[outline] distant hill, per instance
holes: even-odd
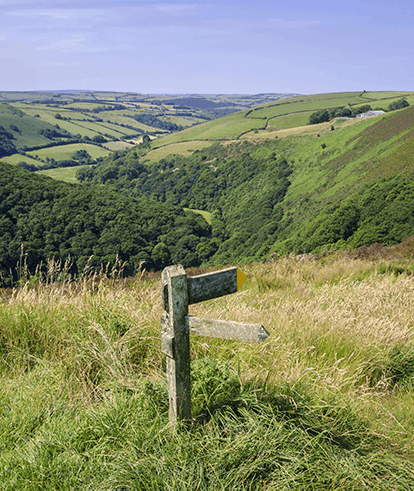
[[[52,161],[62,161],[61,155],[68,152],[63,146],[72,144],[85,145],[77,150],[91,151],[86,145],[106,146],[104,154],[131,147],[142,142],[143,138],[153,139],[163,135],[171,134],[216,118],[289,96],[289,94],[231,95],[148,95],[129,93],[84,91],[35,91],[31,92],[0,92],[0,158],[7,157],[7,162],[33,171],[56,168]],[[66,170],[59,173],[54,171],[53,175],[59,178],[73,180],[74,174]],[[60,163],[59,167],[71,167],[84,164],[75,162],[69,155],[64,163]],[[41,149],[52,148],[45,154]],[[41,150],[34,155],[30,152]]]

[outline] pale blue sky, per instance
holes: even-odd
[[[413,90],[414,32],[414,5],[412,0],[324,1],[202,0],[0,0],[0,90],[53,90],[76,89],[127,91],[146,93],[248,93],[277,92],[314,93],[360,90]]]

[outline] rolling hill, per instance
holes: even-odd
[[[253,111],[259,115],[266,115],[264,120],[250,118],[245,111],[151,142],[147,153],[139,156],[132,149],[115,161],[108,157],[92,170],[79,174],[82,180],[99,184],[113,185],[133,196],[138,193],[169,203],[212,213],[212,241],[199,249],[198,262],[217,264],[260,260],[274,253],[309,252],[332,248],[350,248],[377,242],[395,244],[414,232],[414,224],[411,218],[411,179],[414,163],[412,156],[414,145],[414,106],[371,117],[337,117],[328,122],[287,129],[237,134],[239,126],[230,124],[232,119],[255,125],[258,120],[266,126],[277,111],[282,115],[289,105],[297,112],[299,104],[307,115],[310,107],[316,111],[341,107],[345,101],[353,101],[350,107],[367,107],[360,100],[379,101],[383,106],[399,99],[393,94],[352,94],[311,97],[268,105]],[[180,143],[171,144],[172,138],[184,141],[191,137],[220,135],[221,140],[209,139],[210,144],[191,151],[187,150],[199,140],[187,141],[183,152],[167,154],[168,149],[175,150]],[[228,132],[227,124],[233,133]]]

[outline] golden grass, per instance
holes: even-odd
[[[210,141],[191,141],[187,142],[175,143],[171,144],[152,150],[146,154],[146,158],[150,159],[153,162],[157,162],[163,158],[165,158],[169,155],[176,154],[188,156],[196,150],[200,150],[214,144]]]
[[[242,267],[249,278],[241,291],[232,295],[190,306],[190,314],[201,317],[261,323],[271,335],[264,343],[253,345],[230,341],[197,337],[191,339],[192,360],[206,355],[240,365],[242,379],[258,377],[274,384],[305,382],[315,391],[339,393],[353,401],[368,418],[372,418],[372,425],[383,434],[399,439],[408,446],[414,443],[412,427],[413,392],[393,385],[383,366],[395,347],[414,346],[414,276],[404,272],[396,276],[389,267],[394,261],[380,256],[373,258],[352,258],[350,254],[316,259],[312,256],[293,256],[266,263]],[[135,390],[137,380],[144,376],[160,379],[164,377],[165,357],[160,351],[160,320],[162,311],[159,275],[140,275],[135,278],[120,280],[95,276],[74,282],[26,285],[11,292],[3,292],[3,300],[0,304],[0,323],[3,334],[15,348],[4,358],[4,362],[25,371],[33,355],[42,366],[59,366],[69,391],[76,400],[92,401],[113,387],[120,386]],[[12,329],[18,331],[21,340],[27,335],[28,343],[39,343],[45,346],[30,352],[13,339]],[[25,329],[10,326],[10,319],[19,319],[28,324]],[[413,262],[409,259],[399,259],[399,263],[408,268]]]
[[[264,140],[278,138],[282,139],[292,135],[309,134],[321,134],[327,132],[329,132],[332,125],[336,128],[342,128],[362,122],[360,118],[334,118],[334,120],[329,122],[316,124],[283,129],[273,129],[270,125],[267,130],[251,131],[240,136],[240,139],[246,139],[254,141]],[[270,121],[277,121],[277,117],[275,120]]]

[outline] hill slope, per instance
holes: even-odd
[[[311,126],[311,132],[305,131],[275,139],[245,140],[224,144],[217,143],[194,152],[191,156],[170,155],[155,163],[144,165],[146,156],[139,158],[132,150],[115,161],[108,158],[88,173],[82,173],[81,179],[102,184],[113,185],[133,196],[142,193],[160,200],[213,213],[213,240],[198,260],[221,264],[229,262],[257,260],[271,253],[308,252],[327,247],[353,247],[377,241],[392,244],[414,233],[414,223],[410,217],[414,142],[414,106],[373,118],[347,120],[337,119],[332,122]]]

